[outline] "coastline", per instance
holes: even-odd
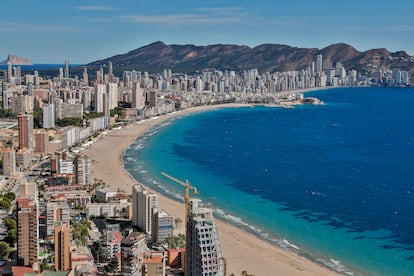
[[[269,271],[276,271],[281,275],[340,275],[335,272],[294,253],[275,246],[263,240],[252,234],[216,218],[215,222],[219,233],[223,254],[227,261],[227,273],[238,275],[243,271],[256,275],[269,275]],[[195,107],[156,118],[136,123],[121,129],[107,132],[97,138],[96,142],[83,152],[92,159],[93,177],[102,180],[114,190],[124,191],[127,195],[131,193],[132,186],[138,182],[130,176],[123,166],[122,156],[129,145],[151,128],[169,119],[177,116],[221,108],[244,107],[252,105],[228,104],[218,105]],[[158,193],[159,199],[159,207],[166,210],[174,217],[179,217],[184,221],[184,205]],[[182,222],[175,231],[179,233],[184,231],[184,226]],[[107,153],[110,148],[110,154]]]

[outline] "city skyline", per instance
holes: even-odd
[[[35,63],[63,63],[66,58],[76,64],[82,64],[130,51],[156,41],[162,41],[168,44],[192,44],[196,45],[229,44],[246,45],[252,47],[265,43],[285,44],[297,47],[316,48],[320,49],[335,43],[347,43],[362,51],[374,48],[386,48],[392,52],[402,50],[407,51],[409,55],[414,55],[414,20],[410,14],[414,4],[409,1],[399,1],[391,6],[385,1],[376,1],[375,4],[352,0],[343,5],[327,5],[325,1],[266,2],[262,0],[256,1],[219,1],[213,0],[200,2],[176,1],[172,2],[166,1],[130,0],[116,1],[112,0],[98,1],[94,0],[65,2],[45,0],[40,3],[26,0],[19,2],[4,0],[1,9],[11,12],[3,13],[0,22],[0,34],[4,42],[0,48],[0,60],[5,59],[9,53],[30,59]]]

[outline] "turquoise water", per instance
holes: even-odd
[[[268,108],[264,107],[222,109],[175,118],[153,129],[133,143],[123,156],[125,168],[138,180],[174,198],[183,200],[183,189],[160,175],[161,170],[182,179],[188,178],[200,191],[200,197],[216,210],[215,214],[279,246],[296,252],[344,274],[363,275],[414,275],[414,221],[413,216],[414,194],[414,138],[413,117],[414,89],[355,88],[327,90],[311,94],[327,102],[325,106],[305,106],[293,109]]]

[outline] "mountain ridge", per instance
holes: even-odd
[[[32,61],[30,59],[17,56],[18,55],[9,54],[6,60],[0,62],[0,65],[3,65],[10,61],[13,65],[33,65]]]
[[[132,69],[153,72],[159,72],[166,68],[178,72],[191,72],[198,71],[208,68],[228,68],[233,70],[254,69],[264,72],[287,71],[305,69],[310,61],[316,61],[316,54],[322,54],[324,68],[333,67],[337,62],[341,62],[347,69],[354,69],[366,74],[374,68],[387,69],[397,68],[409,71],[410,75],[414,75],[414,57],[409,55],[404,51],[391,52],[384,48],[371,49],[366,51],[360,51],[347,43],[336,43],[321,49],[315,48],[303,48],[280,44],[265,43],[252,48],[246,45],[226,44],[216,44],[201,46],[190,44],[166,44],[160,40],[122,54],[117,55],[86,64],[90,68],[97,68],[111,62],[114,68],[121,70],[128,70]]]

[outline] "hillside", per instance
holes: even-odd
[[[136,70],[154,72],[159,72],[165,69],[171,69],[176,72],[192,72],[208,68],[214,68],[221,69],[226,68],[234,70],[257,68],[261,72],[268,72],[305,69],[309,61],[314,61],[319,53],[323,56],[324,67],[332,67],[339,61],[348,69],[355,69],[361,72],[367,72],[374,68],[399,68],[403,70],[409,70],[412,76],[414,72],[414,58],[403,51],[392,53],[385,49],[374,49],[362,52],[349,45],[342,43],[334,44],[322,49],[312,48],[301,48],[277,44],[263,44],[253,48],[246,46],[220,44],[203,46],[187,45],[167,45],[162,42],[156,42],[129,52],[93,62],[87,65],[91,69],[96,69],[102,66],[106,66],[109,61],[113,64],[114,70]]]
[[[13,65],[33,65],[32,61],[30,59],[24,58],[14,55],[8,55],[8,58],[0,63],[1,64],[6,64],[10,61]]]

